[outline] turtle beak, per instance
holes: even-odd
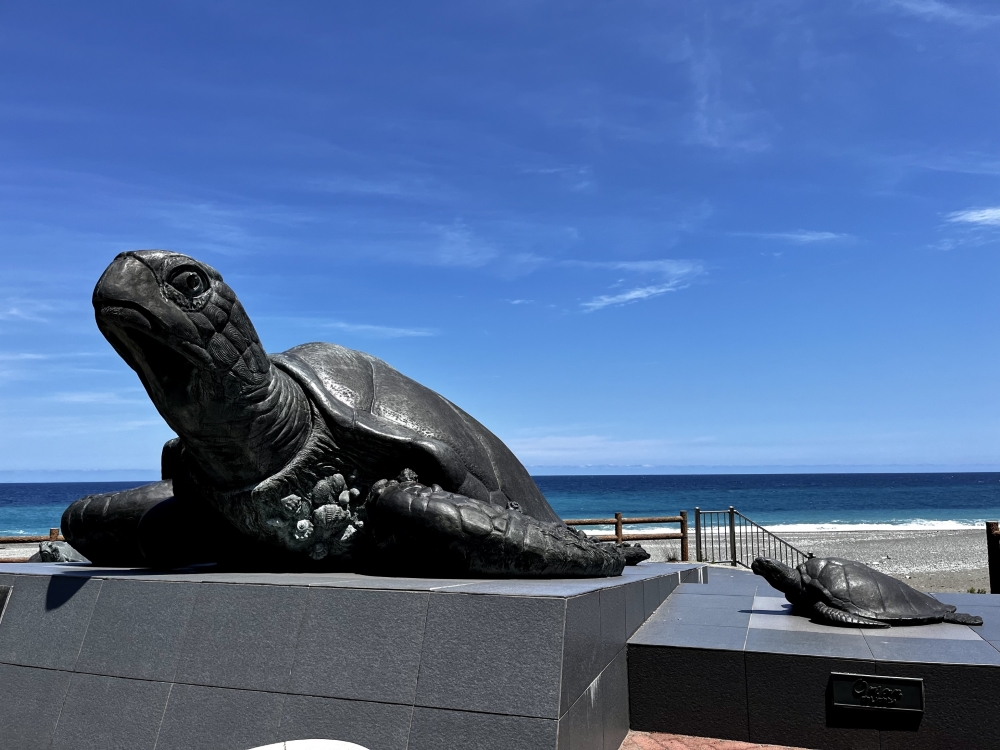
[[[136,350],[149,349],[149,338],[182,356],[195,366],[210,367],[214,363],[203,347],[198,330],[183,310],[164,298],[156,275],[149,266],[132,253],[123,253],[116,258],[103,273],[94,290],[93,301],[98,327],[119,353],[134,369],[138,369],[135,360]]]

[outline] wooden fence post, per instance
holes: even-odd
[[[615,516],[615,532],[618,544],[621,544],[623,541],[623,530],[622,513],[616,511]]]
[[[991,593],[996,594],[1000,594],[1000,524],[996,521],[986,521],[986,530],[989,573]]]

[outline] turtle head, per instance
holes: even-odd
[[[149,395],[174,429],[183,432],[184,409],[195,396],[237,396],[241,391],[260,386],[267,378],[270,365],[253,326],[236,296],[215,269],[179,253],[151,250],[122,253],[116,257],[97,282],[93,299],[98,327],[123,359],[137,372]],[[222,394],[191,393],[193,386],[202,392],[213,385],[223,390]]]
[[[774,559],[763,557],[758,557],[752,563],[751,570],[756,574],[765,578],[771,586],[785,594],[790,601],[794,598],[804,593],[804,589],[800,575],[798,571]]]
[[[228,453],[242,439],[240,426],[273,409],[268,403],[274,400],[272,367],[255,330],[234,292],[215,269],[184,254],[157,250],[122,252],[106,269],[94,289],[93,300],[98,327],[118,353],[137,374],[158,411],[189,447],[203,446],[204,465],[216,465],[210,473],[228,476],[225,465],[238,467],[242,463]]]

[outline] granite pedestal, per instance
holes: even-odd
[[[141,570],[101,569],[75,564],[0,564],[0,587],[11,587],[0,627],[0,744],[21,750],[127,747],[131,750],[243,750],[291,740],[318,738],[354,742],[369,750],[415,750],[451,748],[551,748],[555,750],[616,750],[629,729],[625,643],[680,583],[701,581],[703,566],[644,562],[619,578],[566,580],[441,580],[386,578],[344,574],[225,574],[206,569],[159,574]]]
[[[628,657],[631,728],[801,747],[860,750],[1000,747],[1000,713],[996,712],[1000,686],[1000,595],[940,594],[936,597],[984,620],[983,627],[947,624],[871,629],[831,627],[792,614],[784,596],[752,573],[713,568],[708,586],[681,585],[662,606],[629,640]],[[832,705],[828,692],[831,672],[923,678],[925,703],[923,716],[879,710],[844,710]]]

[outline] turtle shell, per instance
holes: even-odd
[[[797,567],[806,591],[832,607],[857,615],[883,621],[913,621],[932,622],[941,621],[947,613],[955,611],[953,606],[942,603],[930,596],[913,588],[898,580],[858,562],[839,558],[811,558]]]
[[[382,360],[365,353],[329,343],[309,343],[272,356],[271,361],[299,382],[324,416],[339,450],[374,477],[392,477],[406,467],[415,471],[423,484],[439,484],[444,490],[505,507],[515,502],[522,513],[543,521],[560,520],[521,462],[493,433],[444,397],[400,373]]]

